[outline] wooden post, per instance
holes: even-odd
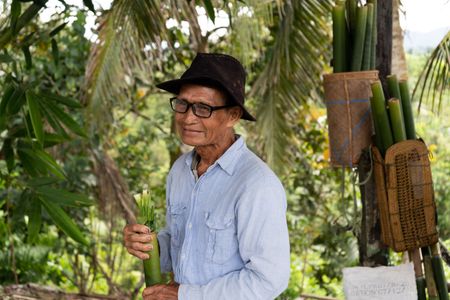
[[[381,241],[381,230],[376,197],[373,173],[365,185],[361,186],[362,212],[361,233],[358,239],[360,259],[360,265],[367,266],[387,265],[389,257],[388,253],[388,249],[384,247]],[[392,18],[393,4],[392,0],[379,0],[377,8],[377,30],[378,34],[377,39],[376,68],[379,72],[379,77],[382,83],[385,94],[387,90],[386,78],[391,72],[392,48]],[[361,156],[358,168],[360,183],[368,178],[371,167],[371,159],[368,151],[365,151]]]
[[[376,69],[379,70],[379,76],[382,83],[384,91],[386,92],[386,77],[391,74],[392,48],[392,26],[393,22],[392,18],[393,14],[393,4],[392,0],[383,0],[381,1],[377,1],[378,4],[377,9],[377,30],[378,34],[377,38],[376,57]]]
[[[381,243],[381,228],[375,189],[375,183],[373,173],[371,175],[371,160],[369,152],[367,150],[362,153],[358,167],[359,177],[359,182],[367,181],[364,185],[360,186],[362,205],[361,231],[358,238],[359,254],[359,261],[361,266],[370,266],[370,267],[388,264],[388,249]],[[366,179],[370,176],[369,180]]]

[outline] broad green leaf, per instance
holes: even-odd
[[[26,97],[30,116],[33,129],[34,132],[37,139],[42,146],[43,144],[44,136],[43,123],[40,111],[40,109],[39,105],[35,96],[32,92],[28,90],[26,93]]]
[[[26,66],[26,69],[29,70],[32,68],[32,59],[31,54],[29,48],[29,46],[23,46],[22,49],[23,54],[24,54]]]
[[[14,137],[16,138],[25,137],[29,136],[27,134],[26,127],[25,129],[22,125],[21,127],[14,128],[9,131],[8,134],[9,137]]]
[[[11,29],[13,34],[14,34],[18,33],[16,32],[17,22],[21,13],[21,5],[20,1],[16,0],[13,0],[11,4]]]
[[[6,54],[0,54],[0,63],[9,63],[14,62],[14,60],[10,55]]]
[[[6,125],[7,117],[7,109],[8,103],[10,100],[15,90],[14,86],[11,84],[6,87],[0,103],[0,132],[1,132],[5,129]]]
[[[77,100],[73,98],[56,95],[48,92],[42,92],[38,95],[48,100],[60,103],[68,107],[77,108],[82,108],[82,105]]]
[[[203,2],[205,6],[206,11],[209,17],[214,24],[215,21],[215,13],[214,8],[211,2],[211,0],[203,0]]]
[[[60,180],[60,179],[53,177],[41,177],[37,178],[32,178],[25,183],[30,187],[38,187],[53,184],[61,181]]]
[[[48,107],[52,104],[48,104],[48,105],[41,106],[43,107],[44,116],[45,115],[48,122],[53,129],[60,135],[66,138],[66,139],[70,139],[69,135],[67,133],[56,117],[50,109]]]
[[[13,115],[17,113],[21,108],[25,102],[26,101],[25,94],[24,96],[25,90],[20,86],[18,86],[14,88],[14,92],[13,93],[10,97],[6,104],[6,114],[11,115]]]
[[[86,135],[83,129],[79,126],[77,122],[72,119],[72,117],[71,117],[56,105],[50,105],[48,107],[58,119],[60,121],[68,128],[73,132],[79,135],[79,136],[86,137]]]
[[[36,154],[34,149],[32,147],[31,143],[25,141],[21,139],[17,141],[17,153],[21,159],[22,162],[29,163],[30,166],[23,165],[27,170],[31,170],[31,172],[35,171],[35,173],[29,173],[33,176],[44,175],[48,174],[49,170],[46,163],[41,160]]]
[[[55,66],[58,66],[59,62],[59,53],[58,46],[56,40],[52,38],[51,40],[52,54],[54,60]]]
[[[9,173],[13,170],[15,163],[14,156],[14,152],[12,146],[12,139],[8,138],[6,140],[5,138],[3,145],[2,150],[5,160],[7,164],[7,168]]]
[[[78,227],[75,223],[60,206],[53,203],[43,198],[40,198],[41,202],[48,214],[54,222],[63,232],[74,240],[78,242],[87,246],[89,245],[88,241],[87,241]]]
[[[51,147],[55,145],[60,144],[68,140],[70,140],[69,139],[61,135],[50,133],[46,132],[44,135],[44,148]]]
[[[17,152],[17,153],[21,162],[22,166],[24,169],[29,175],[34,177],[39,175],[41,173],[39,169],[39,164],[41,164],[41,162],[35,159],[31,156],[23,151],[22,152],[19,148]]]
[[[52,37],[61,31],[67,24],[67,22],[64,23],[58,26],[49,33],[49,36]]]
[[[91,0],[83,0],[84,5],[87,7],[88,7],[88,9],[95,13],[95,9]]]
[[[63,170],[53,158],[52,156],[51,156],[46,152],[42,150],[38,149],[34,149],[34,151],[36,155],[42,162],[46,164],[48,170],[53,174],[59,178],[64,179],[66,178],[65,174]]]
[[[34,158],[34,162],[35,162],[37,166],[41,166],[41,164],[45,166],[46,170],[58,177],[58,178],[65,179],[65,175],[63,170],[49,154],[39,149],[27,149],[25,148],[20,150],[29,156],[30,156]],[[44,173],[46,172],[41,172]]]
[[[30,198],[30,205],[28,214],[29,218],[28,225],[28,243],[33,243],[37,240],[38,234],[39,233],[42,221],[41,214],[41,203],[37,197],[33,196],[31,197]]]
[[[39,186],[35,188],[35,189],[40,196],[44,199],[51,202],[59,205],[76,207],[93,205],[94,203],[93,201],[84,195],[72,193],[65,190],[52,188],[48,186]]]

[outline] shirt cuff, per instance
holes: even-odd
[[[178,295],[178,299],[181,300],[203,300],[203,298],[200,286],[192,285],[182,284],[179,286]]]

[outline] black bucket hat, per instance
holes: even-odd
[[[159,88],[174,94],[178,94],[182,85],[188,83],[203,85],[216,87],[226,92],[233,102],[240,106],[243,110],[243,114],[241,118],[250,121],[257,121],[247,110],[244,105],[245,99],[245,93],[244,91],[246,75],[245,71],[242,65],[238,60],[231,56],[223,54],[211,53],[198,53],[192,62],[190,67],[183,73],[180,79],[170,80],[155,85]]]

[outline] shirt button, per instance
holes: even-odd
[[[193,228],[192,227],[192,223],[189,223],[188,226],[189,229]]]
[[[184,260],[185,256],[183,253],[181,256],[181,260]]]

